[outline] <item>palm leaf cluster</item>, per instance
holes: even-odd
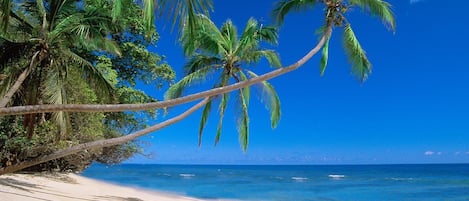
[[[207,17],[203,15],[198,15],[198,24],[197,29],[193,32],[185,28],[181,38],[181,42],[186,55],[191,56],[185,67],[187,75],[178,82],[171,86],[165,95],[165,99],[171,99],[181,96],[184,90],[191,85],[204,80],[212,75],[220,76],[213,87],[226,86],[233,83],[247,80],[248,78],[258,76],[245,67],[259,62],[264,57],[272,67],[281,67],[279,57],[275,51],[261,48],[261,43],[277,44],[278,35],[275,28],[261,25],[254,19],[249,20],[239,36],[237,28],[229,19],[219,28]],[[237,125],[241,147],[245,151],[248,145],[249,131],[249,119],[248,112],[250,96],[250,86],[237,90],[237,106],[240,110]],[[216,97],[212,97],[211,101],[206,105],[203,111],[199,129],[199,145],[200,145],[203,131],[212,107],[213,101],[219,100],[219,104],[218,108],[220,116],[215,139],[215,146],[219,141],[221,133],[224,115],[231,95],[227,93]],[[262,82],[259,86],[262,88],[265,96],[268,101],[266,103],[271,113],[271,117],[272,127],[276,127],[280,117],[280,101],[272,85],[266,82]]]
[[[368,59],[353,30],[351,25],[347,19],[346,14],[353,9],[351,8],[357,7],[368,12],[373,16],[380,18],[385,25],[390,29],[394,31],[396,26],[394,16],[391,10],[391,6],[388,2],[381,0],[280,0],[277,4],[273,12],[273,16],[278,24],[282,24],[284,21],[287,14],[291,12],[295,12],[309,9],[322,4],[325,12],[324,27],[320,29],[320,33],[324,34],[327,29],[334,27],[343,27],[343,33],[342,37],[347,56],[352,66],[352,72],[362,81],[366,80],[372,69],[371,63]],[[326,42],[322,51],[322,57],[320,63],[320,74],[323,75],[327,65],[328,58],[329,44],[331,38],[330,34],[326,37]]]
[[[1,61],[0,70],[9,77],[0,82],[0,96],[11,105],[63,104],[67,104],[67,93],[64,83],[71,68],[80,68],[84,79],[109,96],[114,86],[105,77],[86,56],[93,52],[105,52],[119,55],[120,51],[116,43],[109,38],[108,34],[124,29],[121,24],[113,23],[110,10],[106,8],[106,1],[34,0],[19,2],[2,1],[2,19],[1,24],[3,29],[0,35],[0,55]],[[59,112],[52,114],[60,129],[60,137],[68,131],[69,118],[67,112]],[[34,114],[24,116],[30,138],[38,116]]]

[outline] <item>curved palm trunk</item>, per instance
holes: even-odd
[[[81,144],[57,151],[51,154],[43,156],[6,167],[0,168],[0,175],[14,172],[42,163],[52,160],[67,156],[73,154],[89,149],[93,149],[113,146],[126,143],[131,141],[139,137],[161,129],[180,121],[188,116],[209,102],[211,98],[205,98],[205,99],[179,115],[163,122],[141,130],[135,132],[131,134],[115,138],[108,139],[95,141]]]
[[[35,113],[56,112],[60,111],[73,112],[108,112],[131,111],[145,110],[170,107],[194,101],[203,98],[215,96],[249,86],[270,79],[277,77],[297,69],[304,64],[322,48],[327,38],[331,33],[331,28],[329,27],[327,32],[322,37],[315,47],[302,58],[293,64],[273,71],[251,79],[226,86],[216,88],[193,94],[178,98],[165,101],[141,104],[105,104],[101,105],[91,104],[75,104],[53,105],[15,106],[17,107],[0,108],[0,115],[13,115]]]
[[[5,95],[0,102],[0,108],[5,108],[6,106],[10,101],[12,97],[19,89],[24,81],[28,76],[31,71],[30,68],[26,68],[19,76],[12,87],[11,87]]]
[[[162,102],[156,107],[148,107],[148,105],[156,104],[158,103],[138,104],[126,104],[130,108],[118,108],[122,105],[81,105],[88,109],[72,108],[80,110],[70,110],[73,111],[82,111],[93,112],[133,110],[143,108],[149,109],[150,108],[167,107],[189,102],[202,98],[206,98],[204,100],[177,116],[155,125],[138,131],[131,134],[115,138],[108,139],[90,142],[77,145],[37,158],[6,167],[0,168],[0,175],[14,172],[42,163],[77,153],[84,150],[107,147],[127,143],[139,137],[161,129],[178,122],[206,104],[210,101],[210,97],[225,93],[254,84],[276,77],[294,70],[300,67],[321,49],[330,33],[331,33],[331,29],[329,28],[325,35],[320,40],[316,46],[307,54],[302,58],[293,64],[285,68],[282,68],[252,79],[235,84],[223,87],[213,89],[180,98]],[[27,109],[17,110],[18,114],[45,112],[51,112],[50,109],[46,110],[40,106],[32,106],[38,108],[35,110]],[[11,108],[0,108],[1,114],[13,114]],[[61,107],[54,107],[52,111],[61,111]],[[98,108],[94,110],[89,110],[94,107]],[[81,106],[79,105],[68,105],[71,106]],[[25,108],[29,106],[21,106]],[[12,109],[19,108],[20,107],[15,107]],[[120,110],[116,110],[116,107]]]

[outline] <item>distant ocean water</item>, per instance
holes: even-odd
[[[169,192],[205,199],[225,199],[263,201],[331,201],[340,200],[369,201],[400,200],[411,201],[415,200],[436,201],[447,200],[456,201],[469,200],[469,164],[415,165],[329,165],[319,166],[301,165],[275,166],[253,165],[242,166],[232,165],[146,165],[124,164],[115,166],[93,165],[81,174],[84,176],[123,185]]]

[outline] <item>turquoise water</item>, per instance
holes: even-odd
[[[111,167],[94,165],[82,173],[83,176],[130,186],[171,192],[204,199],[228,199],[261,201],[265,200],[280,201],[325,201],[342,200],[365,201],[388,200],[449,200],[453,201],[462,200],[469,200],[469,164],[458,165],[454,164],[450,165],[341,165],[319,166],[251,166],[215,165],[136,165],[125,164]]]

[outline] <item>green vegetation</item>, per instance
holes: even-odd
[[[1,33],[1,48],[6,51],[0,52],[2,72],[10,76],[0,81],[0,87],[3,101],[11,105],[64,104],[142,103],[157,101],[142,91],[135,89],[136,79],[157,87],[174,79],[175,74],[169,65],[163,62],[160,56],[147,50],[148,46],[156,43],[158,38],[154,25],[148,30],[144,25],[142,10],[136,3],[125,7],[126,16],[113,21],[110,1],[85,1],[83,5],[77,4],[81,1],[25,1],[10,11],[13,18],[9,19],[5,31]],[[27,114],[20,116],[0,118],[0,156],[3,167],[82,143],[122,136],[127,133],[146,127],[145,121],[137,116],[157,117],[154,110],[137,115],[131,112],[121,113],[72,113],[60,111],[55,113]],[[121,145],[85,151],[30,168],[39,169],[81,170],[94,161],[109,163],[118,163],[139,152],[139,147],[133,141]],[[22,73],[24,78],[18,79]]]
[[[237,29],[230,20],[226,21],[220,29],[206,16],[200,15],[198,16],[199,25],[195,31],[195,36],[182,35],[182,45],[186,55],[191,57],[185,67],[187,74],[184,78],[169,88],[165,95],[165,99],[173,99],[181,96],[184,89],[190,85],[206,79],[209,74],[216,73],[219,78],[214,87],[219,87],[226,86],[234,82],[246,81],[249,77],[257,77],[257,75],[244,67],[250,64],[259,62],[262,57],[266,58],[271,65],[277,68],[281,67],[280,59],[275,51],[267,49],[261,49],[260,44],[262,42],[273,44],[277,44],[277,30],[273,27],[259,25],[257,21],[253,19],[249,20],[241,35],[239,37]],[[249,129],[248,130],[249,118],[248,111],[250,95],[250,86],[239,89],[237,94],[238,98],[237,104],[241,112],[238,121],[238,127],[240,143],[243,150],[246,151],[248,145]],[[272,127],[276,127],[280,117],[280,101],[274,89],[268,82],[264,81],[259,84],[263,90],[269,103],[269,109],[271,109],[271,115]],[[223,119],[229,98],[229,93],[225,93],[221,95],[219,108],[220,112],[220,117],[215,140],[216,145],[220,139]],[[213,97],[204,108],[199,130],[199,146],[202,139],[202,133],[210,113]]]
[[[92,161],[117,163],[138,152],[138,148],[132,140],[180,121],[195,111],[205,106],[199,129],[200,140],[213,102],[220,98],[220,117],[215,144],[220,138],[223,116],[228,103],[229,92],[238,90],[238,102],[242,112],[238,125],[241,148],[246,151],[248,144],[248,109],[251,85],[260,84],[269,98],[267,104],[271,111],[272,128],[276,126],[280,117],[280,102],[273,87],[265,81],[297,69],[322,49],[320,71],[322,76],[327,65],[329,44],[333,27],[343,27],[343,38],[345,50],[352,64],[352,69],[360,80],[365,80],[371,71],[371,65],[345,16],[351,7],[359,7],[378,17],[394,31],[395,26],[394,17],[387,2],[380,0],[281,0],[272,14],[280,25],[289,12],[307,9],[317,5],[325,5],[324,26],[319,29],[320,39],[316,46],[300,60],[289,66],[281,67],[278,55],[272,50],[261,49],[260,42],[275,44],[277,40],[276,28],[259,26],[254,19],[249,20],[240,37],[235,27],[229,20],[219,29],[206,16],[196,13],[206,13],[212,7],[209,0],[144,1],[139,5],[129,0],[68,1],[64,0],[38,0],[19,3],[5,0],[0,3],[1,28],[0,38],[1,60],[0,93],[3,97],[0,103],[0,146],[1,174],[17,171],[27,168],[40,169],[82,169]],[[147,50],[147,46],[155,43],[158,38],[153,26],[153,13],[154,9],[168,12],[173,18],[173,25],[178,24],[185,53],[192,58],[186,66],[188,75],[168,89],[165,101],[158,102],[141,91],[135,90],[136,80],[159,87],[174,78],[174,72],[159,56]],[[149,127],[133,111],[143,111],[145,115],[154,118],[156,114],[155,109],[170,107],[200,99],[204,99],[181,114]],[[206,77],[210,73],[216,73],[220,77],[212,89],[179,98],[185,88]],[[258,76],[244,67],[245,63],[256,63],[263,57],[277,70]]]

